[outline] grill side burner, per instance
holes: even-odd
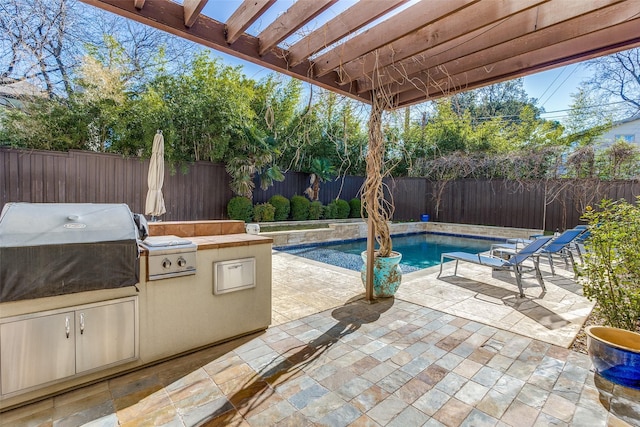
[[[196,257],[197,245],[189,240],[180,238],[176,236],[149,236],[140,245],[148,251],[147,260],[147,279],[151,281],[187,275],[194,275],[196,272]]]

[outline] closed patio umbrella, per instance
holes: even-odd
[[[148,173],[148,190],[146,198],[145,211],[145,215],[151,215],[151,220],[155,221],[158,217],[166,212],[165,204],[162,192],[164,177],[164,139],[161,131],[159,129],[154,138]]]

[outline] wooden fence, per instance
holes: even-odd
[[[82,151],[61,152],[16,150],[1,148],[0,153],[0,163],[2,170],[0,177],[1,204],[8,202],[106,203],[126,203],[133,212],[144,213],[147,188],[148,159],[124,158],[120,155],[104,154]],[[166,165],[163,192],[167,212],[161,219],[168,220],[193,220],[226,218],[226,204],[233,195],[229,187],[229,178],[223,165],[206,162],[194,162],[182,170]]]
[[[503,180],[465,180],[437,183],[420,178],[398,178],[385,180],[394,198],[395,211],[394,220],[420,220],[421,214],[429,214],[432,220],[446,222],[546,229],[550,230],[570,228],[580,223],[580,216],[586,206],[596,204],[603,198],[634,200],[640,193],[640,181],[565,180],[533,182],[521,184]],[[0,205],[10,202],[107,203],[127,203],[134,212],[143,212],[147,188],[148,160],[82,151],[57,152],[0,148]],[[162,220],[226,219],[226,205],[233,195],[229,188],[229,178],[223,165],[206,162],[196,162],[180,167],[166,166],[163,191],[167,211]],[[285,180],[266,190],[261,190],[257,182],[253,203],[264,203],[275,193],[289,198],[296,194],[302,195],[309,185],[308,174],[287,172]],[[320,198],[324,205],[338,197],[347,200],[358,196],[364,178],[348,176],[321,185]]]

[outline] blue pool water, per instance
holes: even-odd
[[[504,241],[493,239],[483,239],[454,235],[427,233],[393,236],[393,250],[402,253],[401,267],[402,273],[408,273],[440,264],[441,253],[459,251],[478,253],[490,249],[491,244]],[[360,255],[362,251],[366,250],[366,239],[361,239],[337,244],[319,244],[312,246],[300,246],[275,249],[310,259],[353,270],[359,271],[363,263]]]

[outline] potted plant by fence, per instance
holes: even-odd
[[[600,392],[601,400],[606,401],[611,412],[626,420],[637,418],[640,414],[640,403],[637,398],[638,392],[630,389],[640,390],[640,213],[639,198],[634,205],[624,200],[614,201],[604,199],[596,209],[588,207],[583,217],[589,224],[588,230],[590,234],[585,245],[586,251],[581,271],[585,296],[596,303],[596,311],[603,320],[604,326],[589,326],[586,331],[588,351],[596,372],[596,384]]]
[[[384,157],[385,152],[384,137],[382,131],[382,114],[385,107],[390,101],[381,91],[378,96],[373,96],[370,116],[368,125],[369,133],[368,150],[366,160],[366,178],[363,184],[361,193],[363,216],[365,211],[368,217],[369,239],[370,245],[374,236],[379,248],[372,253],[370,248],[361,254],[364,264],[361,270],[361,277],[366,290],[367,286],[367,277],[371,272],[373,283],[373,297],[390,297],[394,295],[400,285],[402,276],[399,264],[402,256],[399,252],[393,251],[389,225],[394,209],[391,193],[387,192],[389,199],[385,198],[383,177]],[[368,267],[371,262],[372,267]]]

